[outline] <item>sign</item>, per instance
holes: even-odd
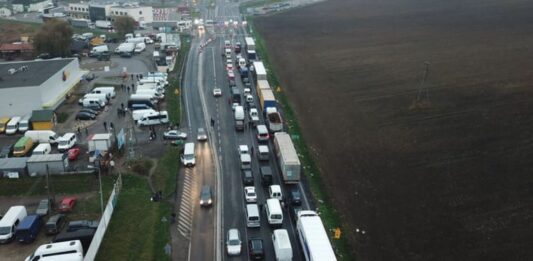
[[[174,93],[176,94],[174,95],[179,95],[179,89],[175,89]]]
[[[118,134],[117,137],[117,141],[118,149],[120,150],[123,146],[125,142],[125,135],[123,127]]]
[[[295,134],[293,135],[291,135],[292,140],[299,140],[300,136]]]
[[[276,92],[280,93],[281,92],[281,88],[279,85],[276,89]]]
[[[341,235],[341,231],[340,228],[336,228],[335,231],[335,233],[334,238],[336,239],[340,239]]]

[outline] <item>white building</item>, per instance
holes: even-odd
[[[153,20],[153,11],[151,6],[141,6],[137,4],[125,4],[121,5],[117,5],[110,8],[110,17],[123,16],[129,16],[133,18],[136,22],[151,23]]]
[[[74,58],[66,58],[64,59],[40,60],[30,61],[12,62],[0,63],[0,113],[2,117],[6,117],[25,115],[31,114],[33,110],[48,109],[52,110],[58,107],[64,100],[67,94],[80,80],[85,71],[80,70],[78,60]]]
[[[42,10],[48,7],[53,6],[52,0],[34,0],[32,1],[16,0],[12,2],[12,8],[14,13],[31,12],[42,12]]]
[[[70,3],[67,9],[73,19],[89,19],[93,21],[100,20],[106,20],[113,21],[116,16],[129,16],[139,23],[151,23],[153,20],[153,8],[150,6],[142,6],[137,3],[109,4],[99,4],[77,3]]]
[[[12,15],[12,11],[9,8],[5,7],[0,7],[0,17],[10,17]]]

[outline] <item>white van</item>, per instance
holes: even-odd
[[[5,133],[8,134],[14,134],[18,131],[19,125],[21,118],[22,117],[14,116],[16,117],[12,117],[10,121],[7,124],[6,130]]]
[[[267,145],[259,145],[258,148],[258,159],[261,161],[268,161],[269,159],[269,149]]]
[[[108,93],[89,93],[84,95],[83,99],[92,98],[96,98],[102,100],[104,106],[110,101],[111,97],[112,96]]]
[[[113,87],[95,87],[91,92],[91,93],[96,94],[100,94],[102,93],[107,94],[112,98],[114,98],[116,95],[115,88]]]
[[[134,53],[139,53],[143,52],[146,48],[146,44],[143,42],[139,43],[137,43],[134,50]]]
[[[260,216],[258,206],[257,204],[247,204],[246,207],[246,213],[247,227],[251,228],[254,227],[260,227]]]
[[[240,67],[244,67],[246,66],[246,62],[244,58],[241,57],[240,59],[239,57],[238,64]]]
[[[0,243],[5,243],[10,242],[14,238],[16,226],[27,216],[27,212],[25,206],[12,206],[6,213],[0,221]]]
[[[156,90],[150,90],[143,89],[139,90],[135,90],[137,91],[133,94],[135,98],[136,97],[144,97],[148,98],[149,96],[149,100],[157,100],[158,98],[155,93],[156,93]]]
[[[24,261],[31,261],[58,260],[82,261],[84,253],[82,243],[78,240],[74,240],[72,241],[68,241],[55,243],[45,244],[38,247],[33,254],[27,257]]]
[[[129,100],[145,100],[150,101],[154,104],[155,104],[159,101],[156,98],[151,96],[152,95],[144,94],[131,94]]]
[[[240,157],[241,164],[241,168],[242,170],[247,169],[251,169],[251,156],[248,154],[241,154]]]
[[[31,118],[31,114],[23,117],[19,122],[19,126],[18,131],[22,133],[27,132],[25,131],[29,130],[30,122]]]
[[[49,154],[51,151],[51,145],[48,143],[41,143],[33,150],[32,155],[42,155]]]
[[[184,147],[183,155],[181,156],[181,160],[184,165],[184,166],[189,167],[195,166],[195,144],[191,142],[190,143],[186,143]]]
[[[272,238],[276,260],[281,261],[287,261],[292,260],[293,256],[293,253],[291,244],[290,239],[288,233],[286,229],[277,229],[273,231]]]
[[[59,137],[54,131],[48,130],[29,130],[25,132],[24,136],[31,138],[34,142],[45,143],[56,144]]]
[[[225,54],[227,57],[231,57],[231,55],[232,53],[230,48],[225,48]]]
[[[136,94],[143,94],[152,95],[154,98],[159,99],[164,99],[165,95],[161,93],[154,89],[137,89],[135,93]]]
[[[146,83],[148,84],[141,85],[137,85],[136,87],[136,91],[143,90],[153,90],[161,94],[164,94],[165,92],[164,88],[160,86],[153,83]]]
[[[168,113],[167,111],[161,111],[157,112],[156,110],[156,112],[143,115],[138,121],[137,124],[140,126],[146,126],[162,124],[166,124],[169,122]]]
[[[141,119],[144,115],[151,113],[156,113],[156,111],[152,109],[143,109],[141,110],[136,110],[132,111],[132,117],[134,121],[135,122],[136,122]]]
[[[280,185],[272,185],[270,186],[269,187],[269,197],[272,198],[279,199],[277,200],[282,201],[282,193]]]
[[[267,200],[265,210],[267,218],[269,225],[274,226],[281,226],[283,222],[283,215],[279,199],[271,198]]]
[[[76,134],[74,133],[67,133],[58,139],[58,149],[60,152],[64,152],[75,146],[77,142]]]
[[[106,45],[100,45],[92,48],[89,54],[90,57],[93,57],[105,52],[109,52],[108,46]]]

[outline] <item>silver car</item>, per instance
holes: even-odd
[[[206,141],[207,139],[207,134],[204,128],[199,128],[198,131],[197,136],[197,140],[200,141]]]
[[[49,211],[50,202],[48,199],[44,199],[42,200],[41,200],[36,210],[36,214],[42,217],[47,215]]]

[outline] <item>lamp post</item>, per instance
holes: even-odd
[[[100,198],[100,202],[102,217],[104,213],[103,200],[102,182],[101,179],[101,163],[99,157],[101,156],[97,156],[97,157],[94,162],[95,168],[99,169],[98,170],[99,188]]]

